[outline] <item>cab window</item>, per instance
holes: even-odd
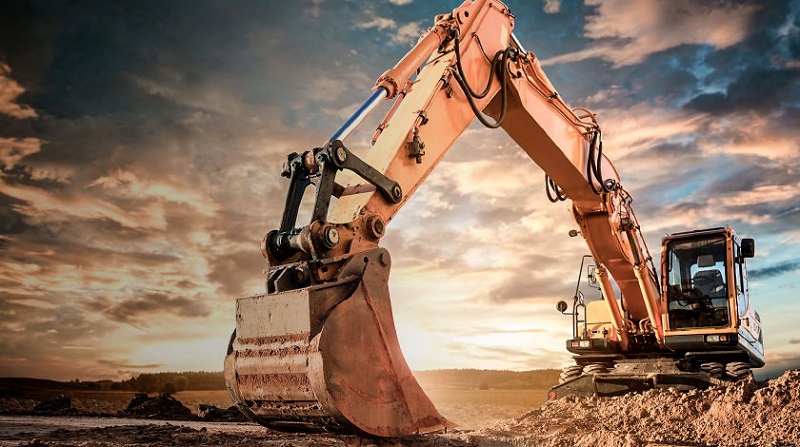
[[[668,245],[668,315],[671,329],[727,326],[729,322],[728,311],[728,287],[726,263],[726,243],[724,235],[712,235],[701,238],[671,241]]]

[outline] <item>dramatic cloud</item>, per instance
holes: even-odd
[[[669,1],[651,0],[632,2],[621,0],[586,0],[587,5],[596,7],[596,13],[587,17],[584,29],[586,37],[598,41],[585,49],[545,60],[543,65],[580,61],[589,58],[600,58],[613,62],[616,67],[640,63],[652,54],[683,45],[708,45],[718,50],[730,47],[742,41],[747,35],[753,15],[759,8],[755,5],[737,4],[732,2],[710,3],[687,0]]]
[[[204,302],[180,296],[171,296],[167,293],[151,291],[149,292],[140,292],[141,295],[126,300],[113,302],[108,299],[101,297],[96,298],[83,305],[88,309],[94,311],[98,311],[107,316],[110,320],[130,324],[136,326],[149,326],[146,319],[166,313],[173,314],[177,316],[194,318],[205,317],[209,316],[209,310]]]
[[[0,164],[4,165],[4,169],[9,169],[13,168],[24,158],[41,150],[42,141],[36,138],[29,137],[27,138],[6,138],[0,137]]]
[[[784,262],[768,267],[750,270],[748,273],[749,277],[753,279],[767,279],[787,273],[796,272],[794,271],[800,270],[800,260],[793,260]],[[791,343],[797,342],[797,340]]]
[[[181,3],[135,4],[2,4],[0,11],[0,235],[0,375],[29,375],[64,379],[118,377],[159,369],[217,370],[235,321],[234,298],[265,290],[259,242],[280,221],[287,183],[279,174],[288,153],[306,151],[324,142],[369,94],[376,78],[405,54],[436,16],[457,6],[398,0],[367,3],[314,0],[298,3],[245,1],[233,8],[202,0],[188,8]],[[791,313],[799,266],[793,254],[800,250],[800,131],[798,127],[800,28],[797,3],[654,1],[527,2],[507,1],[516,18],[515,34],[530,50],[549,55],[548,76],[571,105],[591,107],[601,118],[605,152],[615,163],[655,257],[663,233],[729,224],[743,236],[757,238],[758,256],[749,260],[752,300],[763,317],[769,360],[775,368],[798,366]],[[553,307],[574,294],[580,259],[588,251],[582,239],[567,236],[574,227],[567,203],[551,204],[544,194],[544,173],[502,131],[471,126],[389,226],[381,244],[393,254],[390,288],[400,344],[413,368],[461,367],[510,368],[558,367],[571,361],[562,341],[571,335],[571,322]],[[367,152],[373,132],[390,105],[384,104],[346,142],[359,155]],[[579,285],[589,300],[598,291]],[[304,208],[301,225],[311,217]]]
[[[18,119],[22,119],[33,118],[37,116],[37,112],[27,105],[21,105],[16,102],[19,96],[26,90],[10,77],[11,73],[11,69],[8,64],[4,62],[0,62],[0,114],[6,115]]]

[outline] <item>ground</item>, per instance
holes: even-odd
[[[409,445],[415,447],[483,446],[487,447],[520,446],[565,447],[570,446],[715,446],[728,447],[761,446],[800,446],[800,371],[788,371],[779,378],[761,384],[751,380],[732,385],[719,385],[703,391],[678,392],[653,390],[614,398],[567,398],[545,403],[527,403],[535,394],[528,396],[518,390],[498,390],[494,393],[479,394],[484,390],[476,390],[446,399],[438,395],[440,411],[458,422],[456,414],[462,418],[460,426],[448,433],[386,440],[327,433],[305,434],[275,432],[250,423],[178,422],[102,417],[50,417],[26,415],[0,415],[0,446],[53,447],[82,446],[90,447],[157,446],[189,445],[201,447],[242,445],[288,447]],[[509,416],[526,406],[529,412]]]

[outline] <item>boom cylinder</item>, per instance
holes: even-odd
[[[328,142],[337,140],[344,141],[385,98],[387,98],[389,92],[383,87],[378,87],[370,96],[356,111],[351,117],[346,120],[344,124],[329,138]]]

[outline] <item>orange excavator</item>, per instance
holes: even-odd
[[[435,18],[434,24],[400,62],[380,76],[370,98],[320,147],[288,156],[281,173],[290,181],[280,228],[267,233],[260,247],[268,263],[266,293],[236,300],[236,325],[225,360],[225,380],[232,397],[243,413],[265,426],[291,430],[320,429],[353,431],[383,438],[440,431],[448,425],[417,383],[398,346],[387,284],[392,258],[379,244],[390,221],[436,166],[453,143],[476,118],[489,128],[501,128],[546,172],[545,185],[551,202],[571,200],[571,212],[596,264],[593,274],[602,289],[601,307],[576,298],[573,308],[574,335],[567,348],[576,354],[576,363],[550,396],[596,388],[602,383],[666,385],[669,381],[695,383],[726,368],[737,371],[764,364],[759,318],[748,302],[743,259],[753,255],[752,239],[739,239],[729,228],[672,235],[665,240],[661,282],[631,207],[632,199],[603,150],[601,130],[595,115],[583,108],[570,109],[549,81],[534,54],[526,51],[513,33],[515,19],[507,7],[497,0],[474,0]],[[363,159],[349,150],[343,141],[381,101],[393,99],[394,104],[377,129],[372,148]],[[297,225],[298,211],[308,186],[316,189],[311,221],[302,227]],[[702,278],[723,283],[709,290],[699,285]],[[619,368],[624,373],[617,378],[607,378]]]

